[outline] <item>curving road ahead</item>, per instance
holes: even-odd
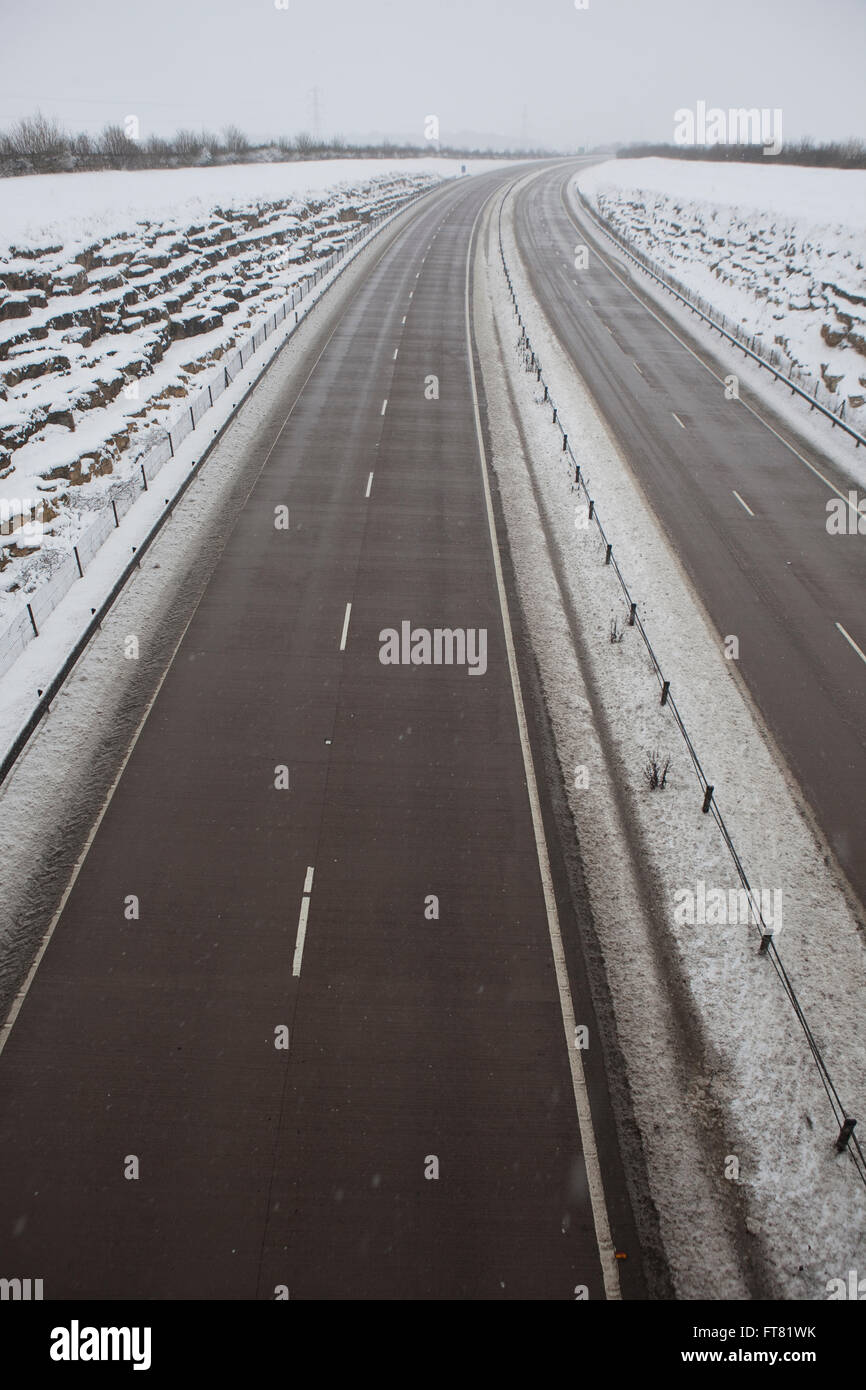
[[[741,402],[726,402],[717,367],[700,346],[683,341],[638,297],[639,279],[611,272],[604,242],[567,190],[575,168],[548,170],[516,189],[515,228],[529,280],[561,343],[588,386],[720,634],[739,636],[739,669],[860,902],[866,903],[866,624],[866,551],[862,535],[828,535],[826,502],[848,493],[852,483],[815,451],[787,436],[786,428],[743,389]],[[592,248],[587,269],[574,271],[574,245],[586,241]]]

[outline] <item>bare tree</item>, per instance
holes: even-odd
[[[183,162],[192,163],[198,156],[201,146],[201,137],[195,132],[188,129],[182,129],[177,131],[171,143],[175,155]]]
[[[12,153],[20,157],[38,160],[57,158],[69,152],[69,141],[63,129],[55,119],[44,116],[40,110],[34,116],[21,119],[10,131],[9,138]]]
[[[247,137],[237,125],[229,124],[222,129],[223,143],[226,152],[236,154],[243,154],[248,152],[250,148],[250,143]]]
[[[140,151],[136,142],[130,139],[122,126],[115,124],[108,124],[104,128],[99,138],[99,150],[115,168],[119,164],[139,161]]]

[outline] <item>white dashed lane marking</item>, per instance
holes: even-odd
[[[346,648],[347,635],[349,626],[352,604],[347,602],[339,650],[344,651]]]
[[[866,654],[854,640],[846,630],[840,623],[836,622],[835,626],[853,649],[866,664]]]
[[[314,866],[308,866],[306,873],[302,900],[299,915],[292,973],[294,977],[298,977],[300,973],[307,926],[314,872]]]
[[[753,511],[736,490],[733,490],[733,495],[736,497],[738,501],[750,516],[754,517],[756,515]]]

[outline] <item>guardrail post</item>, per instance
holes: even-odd
[[[628,621],[628,625],[633,627],[635,625],[636,613],[636,603],[631,601]]]
[[[189,411],[191,422],[191,427],[194,431],[195,425],[195,421],[193,407],[189,406]]]
[[[119,520],[117,510],[116,503],[113,498],[111,501],[115,522],[115,526],[119,528]]]
[[[146,474],[143,465],[141,465],[140,469],[143,482],[144,491],[148,491],[148,486]]]
[[[565,432],[563,434],[562,452],[566,452],[568,445],[568,436]]]
[[[592,521],[594,518],[594,499],[589,499],[588,521]]]
[[[663,683],[660,703],[663,707],[667,702],[670,689],[670,681],[664,679]]]
[[[849,1141],[853,1134],[857,1121],[851,1117],[846,1117],[841,1129],[835,1145],[836,1151],[841,1154],[848,1145]]]
[[[714,787],[708,784],[705,791],[704,799],[702,809],[703,813],[706,814],[709,812],[713,797]]]
[[[761,943],[759,949],[758,954],[764,955],[768,953],[769,946],[773,938],[774,933],[771,931],[763,931],[761,938]]]
[[[79,576],[83,578],[83,569],[81,563],[78,548],[76,544],[73,548],[75,558],[79,573]]]
[[[27,604],[27,609],[33,629],[34,635],[38,637],[39,634],[37,625],[33,613],[32,608],[30,603]]]
[[[607,543],[606,553],[605,564],[610,565],[612,553],[612,543]]]

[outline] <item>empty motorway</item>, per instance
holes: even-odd
[[[639,298],[640,273],[608,266],[610,245],[593,228],[568,189],[575,166],[545,171],[516,189],[515,228],[529,280],[562,346],[581,375],[686,570],[719,635],[739,638],[738,669],[861,906],[866,900],[866,719],[866,624],[864,620],[864,549],[861,535],[830,535],[826,529],[828,499],[847,498],[852,482],[814,449],[801,442],[743,386],[741,401],[725,399],[723,376],[738,369],[736,352],[726,344],[719,364],[698,344],[688,343]],[[591,246],[587,268],[575,270],[575,244]]]
[[[467,314],[467,262],[478,211],[507,173],[458,182],[425,199],[376,257],[327,334],[311,325],[297,392],[286,394],[280,426],[253,465],[257,476],[149,702],[62,902],[45,925],[51,936],[0,1054],[0,1272],[43,1278],[46,1298],[215,1299],[561,1299],[642,1296],[643,1276],[602,1076],[575,1048],[580,923],[547,846],[548,790],[535,778],[532,745],[545,736],[528,701],[524,710],[482,450]]]

